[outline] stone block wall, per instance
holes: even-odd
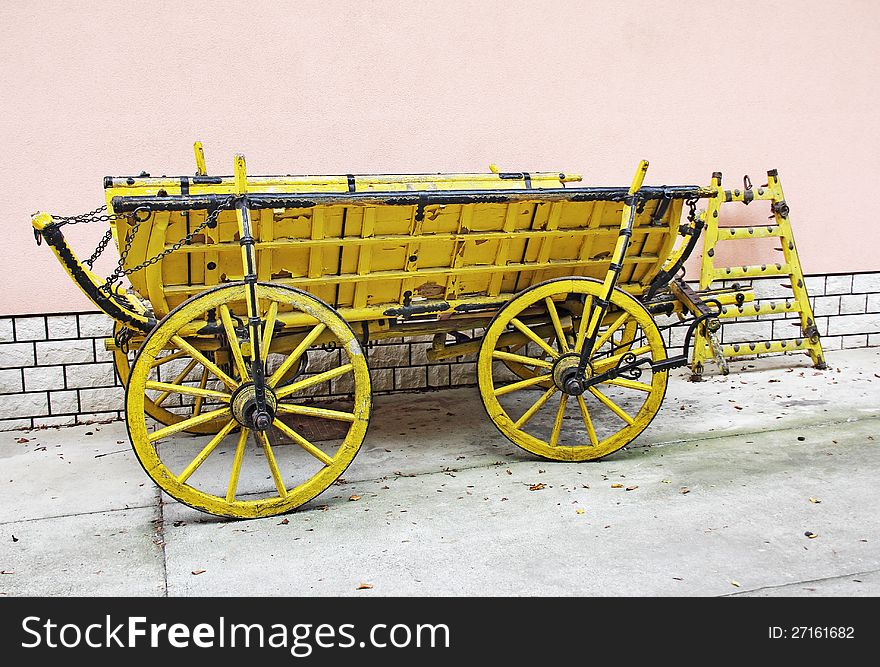
[[[111,353],[105,350],[104,338],[112,334],[112,322],[101,313],[0,317],[0,430],[63,425],[122,418],[124,406],[124,390],[115,375]],[[880,345],[880,272],[807,277],[807,285],[825,351],[832,355],[835,350]],[[476,384],[474,356],[431,365],[425,356],[432,343],[430,337],[385,340],[369,347],[369,358],[375,395],[401,391],[419,391]],[[799,336],[796,313],[724,321],[722,343],[785,339]],[[758,300],[789,298],[792,291],[781,286],[779,278],[753,281]],[[665,333],[670,348],[680,347],[684,334],[683,327]],[[323,395],[345,394],[348,390],[342,377],[325,390]],[[325,363],[316,354],[316,364]]]

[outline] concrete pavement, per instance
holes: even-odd
[[[287,518],[235,522],[204,515],[159,494],[131,453],[123,423],[0,433],[0,595],[880,595],[880,348],[829,352],[830,370],[818,373],[804,357],[772,358],[737,364],[735,374],[692,385],[683,371],[674,372],[661,413],[633,446],[598,463],[564,464],[537,460],[506,441],[485,417],[476,388],[378,397],[368,437],[344,480]]]

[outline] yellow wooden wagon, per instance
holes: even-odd
[[[479,390],[490,419],[507,438],[530,452],[553,460],[582,461],[602,457],[633,441],[657,413],[666,391],[668,370],[686,364],[688,343],[697,326],[713,325],[719,306],[742,300],[741,294],[721,290],[705,301],[673,278],[698,239],[704,218],[694,213],[698,199],[718,196],[720,185],[643,187],[648,162],[641,163],[630,187],[581,187],[579,176],[562,173],[518,173],[339,176],[247,176],[243,156],[236,157],[233,177],[207,176],[199,143],[195,177],[117,177],[105,179],[106,209],[67,219],[39,212],[32,221],[39,240],[44,238],[89,299],[117,321],[113,347],[118,371],[125,385],[127,424],[134,451],[150,477],[171,496],[200,510],[232,517],[262,517],[290,511],[321,493],[347,468],[365,438],[372,402],[368,355],[371,340],[433,334],[432,360],[478,353]],[[67,224],[107,220],[110,229],[94,255],[83,263],[74,256],[61,231]],[[684,354],[669,358],[654,314],[690,314]],[[105,280],[90,268],[112,238],[121,253],[117,270]],[[331,388],[332,402],[316,398]],[[681,225],[685,203],[690,213]]]

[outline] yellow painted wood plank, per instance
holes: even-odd
[[[325,236],[325,207],[315,207],[312,212],[311,231],[311,240],[323,240]],[[324,248],[321,246],[314,246],[310,249],[308,274],[310,278],[317,278],[323,274],[323,256]]]
[[[357,275],[361,277],[365,277],[370,273],[370,269],[373,249],[371,245],[361,245],[358,256]],[[376,210],[373,206],[365,210],[361,230],[361,238],[369,238],[374,235],[376,218]],[[356,284],[353,302],[355,308],[365,307],[367,300],[366,283],[360,282]],[[340,276],[338,282],[343,282]]]

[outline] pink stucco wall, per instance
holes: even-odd
[[[35,248],[28,215],[39,209],[60,213],[82,212],[102,203],[101,176],[141,172],[173,175],[192,173],[191,141],[204,140],[211,172],[230,172],[233,152],[244,152],[253,173],[320,173],[484,170],[491,161],[507,169],[582,171],[592,184],[627,184],[639,157],[652,160],[649,183],[706,183],[712,170],[721,169],[732,186],[748,171],[756,182],[768,167],[780,169],[807,273],[878,270],[875,196],[870,190],[880,174],[877,126],[880,5],[869,0],[748,2],[436,2],[187,2],[110,3],[82,2],[3,3],[0,7],[0,230],[0,263],[4,276],[0,315],[90,309],[45,248]],[[101,230],[76,229],[79,247],[93,246]],[[762,219],[755,207],[736,211]]]

